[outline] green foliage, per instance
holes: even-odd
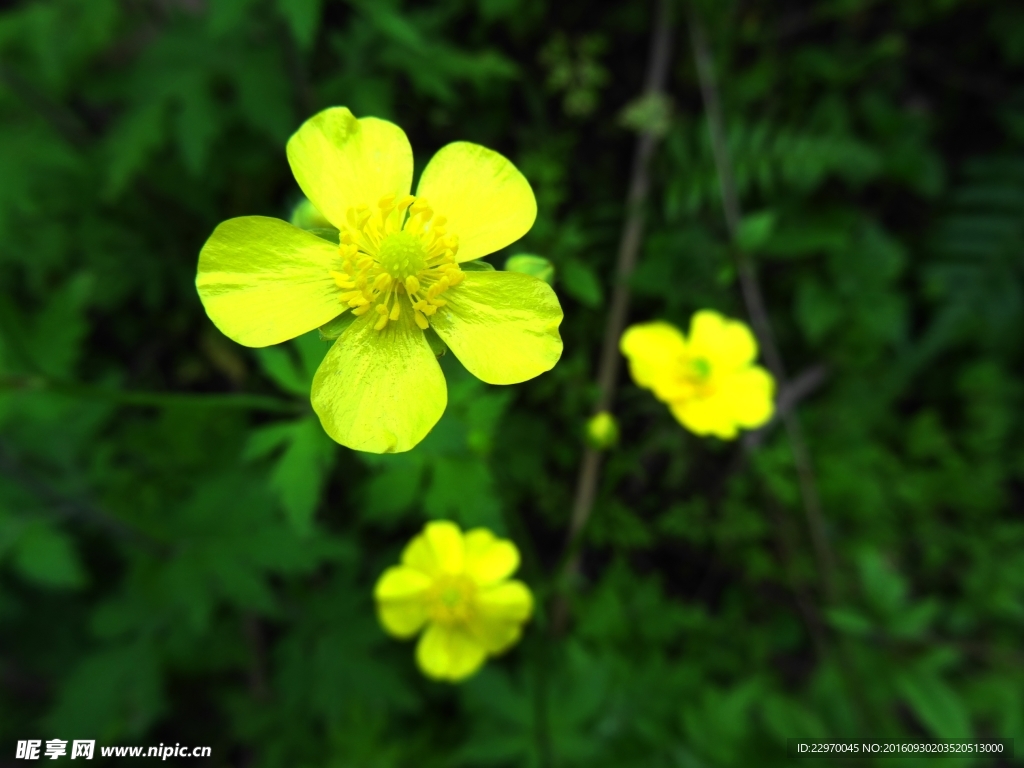
[[[20,0],[0,9],[0,735],[6,750],[22,738],[96,739],[99,745],[177,743],[212,746],[217,763],[262,766],[783,766],[786,738],[1024,738],[1024,585],[1022,336],[1024,319],[1024,12],[1011,0],[698,4],[714,56],[730,158],[743,215],[737,243],[725,235],[720,189],[684,14],[676,14],[668,99],[641,98],[651,10],[645,3],[357,0]],[[205,317],[194,287],[197,252],[218,221],[247,213],[291,218],[330,241],[338,236],[301,205],[283,150],[288,136],[311,113],[333,104],[396,121],[410,134],[418,170],[447,141],[476,140],[508,155],[535,187],[539,219],[521,244],[465,268],[491,269],[514,254],[543,253],[564,309],[565,355],[553,371],[522,385],[494,388],[471,377],[437,337],[431,339],[449,385],[449,406],[440,423],[414,451],[397,455],[354,454],[327,439],[308,403],[311,377],[350,315],[279,346],[249,351],[222,337]],[[621,437],[603,456],[601,482],[575,577],[564,577],[565,541],[615,270],[636,137],[639,128],[658,132],[643,245],[631,286],[630,323],[662,318],[683,327],[700,307],[743,317],[733,249],[754,260],[781,355],[792,375],[823,366],[829,377],[799,403],[834,566],[834,596],[823,585],[786,432],[770,425],[754,449],[688,435],[649,393],[624,380],[612,407]],[[426,681],[415,668],[412,645],[386,637],[373,614],[372,584],[429,518],[486,526],[517,541],[538,609],[521,642],[458,689]]]

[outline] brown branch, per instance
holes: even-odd
[[[636,265],[644,233],[644,210],[650,187],[650,163],[660,139],[657,129],[653,126],[641,130],[636,143],[626,204],[626,216],[621,234],[610,310],[605,327],[597,380],[599,391],[597,412],[609,410],[613,402],[620,369],[619,339],[622,334],[628,314],[630,299],[629,282]],[[598,450],[588,447],[584,452],[580,467],[566,545],[566,555],[563,575],[569,579],[578,572],[579,562],[578,550],[580,537],[592,513],[600,477],[601,455]],[[653,23],[643,98],[658,98],[664,96],[670,56],[671,20],[671,0],[657,0]],[[567,618],[567,602],[564,592],[556,601],[553,613],[553,626],[556,634],[563,629]]]
[[[711,139],[712,150],[719,181],[723,211],[729,235],[734,245],[733,251],[743,299],[754,330],[767,363],[782,391],[786,386],[786,373],[774,336],[753,262],[737,244],[742,215],[727,145],[724,120],[715,78],[713,60],[704,30],[697,15],[693,11],[690,26],[692,46]],[[779,414],[789,438],[797,473],[798,483],[820,578],[826,598],[832,602],[835,597],[835,560],[828,541],[815,478],[802,428],[795,410],[791,408]]]
[[[776,398],[775,407],[775,412],[770,421],[758,429],[746,433],[742,439],[744,448],[751,452],[757,449],[763,441],[767,434],[787,413],[795,408],[797,404],[816,391],[828,379],[829,371],[824,365],[818,364],[802,371],[794,377],[781,388]]]

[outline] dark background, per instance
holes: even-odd
[[[739,246],[753,256],[789,373],[828,374],[799,404],[832,563],[823,574],[814,553],[787,433],[773,424],[755,449],[686,434],[662,404],[626,380],[614,403],[623,438],[606,459],[565,632],[554,632],[546,611],[563,585],[558,576],[610,292],[631,161],[653,13],[649,2],[473,0],[53,0],[0,3],[0,764],[13,764],[17,739],[95,739],[99,745],[209,744],[212,766],[785,766],[785,738],[1014,738],[1024,750],[1024,439],[1021,410],[1024,201],[1024,6],[1014,0],[707,1],[695,7],[714,56],[726,133],[745,220],[738,243],[727,235],[690,39],[690,7],[676,7],[668,85],[673,117],[655,157],[644,247],[633,281],[632,323],[664,318],[681,326],[701,307],[745,318],[732,257]],[[489,258],[499,269],[512,253],[539,253],[555,263],[566,353],[555,370],[519,387],[486,387],[445,356],[449,409],[427,440],[406,455],[357,455],[328,441],[309,407],[309,379],[327,347],[314,335],[263,352],[238,347],[206,319],[193,285],[199,248],[220,220],[253,213],[286,218],[299,198],[283,150],[301,120],[332,104],[395,121],[410,135],[418,169],[449,140],[478,141],[509,156],[533,184],[539,220],[523,241]],[[387,638],[373,616],[372,584],[427,518],[491,527],[518,542],[540,610],[518,646],[460,687],[430,683],[415,669],[412,645]]]

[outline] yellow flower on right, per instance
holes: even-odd
[[[758,351],[756,339],[747,325],[710,310],[700,310],[692,317],[688,338],[673,325],[662,321],[633,325],[625,331],[620,341],[620,349],[629,361],[631,374],[637,385],[651,390],[658,399],[666,403],[677,420],[688,430],[698,435],[712,435],[725,439],[735,439],[739,428],[753,429],[765,424],[773,415],[775,382],[770,373],[754,363]]]

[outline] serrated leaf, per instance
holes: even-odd
[[[308,535],[312,526],[312,519],[318,505],[327,474],[335,454],[335,444],[327,437],[315,416],[310,416],[292,423],[291,439],[271,473],[270,487],[276,491],[284,507],[293,529],[301,536]]]

